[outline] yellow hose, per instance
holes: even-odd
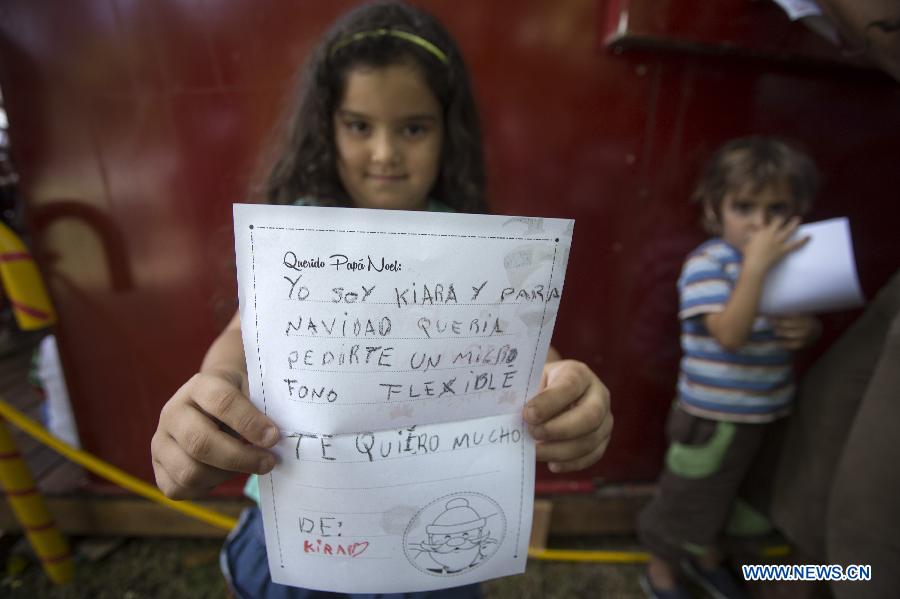
[[[5,492],[8,502],[21,525],[31,545],[41,562],[44,570],[54,583],[63,584],[71,581],[75,570],[67,541],[60,532],[35,484],[27,465],[18,450],[4,420],[0,417],[0,486]]]
[[[156,488],[86,452],[71,446],[55,437],[39,424],[0,399],[0,415],[20,429],[40,442],[50,447],[70,460],[84,467],[90,471],[134,493],[224,530],[231,530],[238,521],[231,517],[186,501],[175,501],[168,498]]]
[[[56,323],[56,314],[38,269],[27,248],[15,232],[0,221],[0,278],[8,300],[12,307],[18,326],[23,330],[34,330],[48,327]]]
[[[529,548],[528,554],[531,559],[550,561],[582,562],[627,564],[632,563],[643,563],[648,561],[649,556],[646,552],[634,551],[583,550],[538,549]]]
[[[644,563],[649,560],[649,554],[641,551],[580,550],[541,549],[529,548],[528,554],[530,558],[539,560],[550,561],[631,564]],[[763,558],[781,557],[790,554],[790,548],[786,545],[777,545],[762,549],[760,553]]]

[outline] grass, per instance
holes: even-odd
[[[0,583],[0,596],[14,598],[80,599],[85,598],[107,599],[208,598],[219,598],[226,595],[226,587],[218,566],[218,550],[221,544],[220,540],[174,539],[142,539],[126,539],[101,559],[88,559],[76,549],[75,579],[69,584],[55,587],[44,574],[39,564],[31,557],[26,558],[19,552],[6,559],[6,571]]]

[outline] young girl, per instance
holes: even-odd
[[[705,229],[714,236],[688,255],[678,282],[683,354],[676,402],[669,415],[668,432],[670,444],[656,496],[640,516],[639,534],[651,553],[650,565],[641,582],[648,596],[673,598],[689,596],[676,577],[679,567],[714,597],[743,597],[741,590],[722,565],[715,546],[737,497],[738,488],[764,441],[769,424],[789,413],[794,393],[791,352],[806,346],[817,338],[821,327],[814,317],[801,315],[773,318],[758,315],[759,301],[766,272],[784,256],[802,246],[807,239],[792,239],[801,217],[810,208],[817,184],[817,170],[810,159],[778,139],[749,136],[726,143],[711,159],[692,198],[703,210]]]
[[[445,30],[429,15],[400,3],[366,5],[345,15],[332,26],[312,55],[303,77],[298,107],[289,124],[280,159],[276,161],[264,189],[271,203],[301,203],[387,209],[485,212],[484,170],[476,112],[461,54]],[[177,499],[199,497],[237,473],[268,474],[276,463],[269,450],[279,440],[279,427],[250,403],[239,318],[237,314],[207,352],[199,372],[186,382],[163,407],[151,449],[157,484],[167,496]],[[523,416],[537,444],[537,457],[557,473],[587,468],[600,458],[608,443],[612,427],[608,391],[589,368],[579,361],[561,360],[551,348],[555,360],[545,365],[542,391],[526,404]],[[321,594],[271,583],[258,508],[246,512],[223,549],[222,562],[233,592],[240,597],[315,597]],[[428,596],[478,597],[478,585],[429,594]]]

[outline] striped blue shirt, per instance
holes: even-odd
[[[681,342],[683,353],[678,384],[679,401],[684,410],[701,417],[719,420],[746,422],[769,422],[790,412],[794,391],[794,383],[790,351],[779,346],[771,322],[765,317],[756,317],[748,341],[736,351],[727,351],[718,343],[705,326],[704,315],[724,311],[740,273],[742,257],[739,251],[719,238],[705,242],[688,255],[678,281],[680,302],[679,315],[682,325]]]

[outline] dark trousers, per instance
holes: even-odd
[[[639,516],[638,533],[641,540],[652,553],[673,562],[689,557],[702,555],[715,546],[726,525],[742,483],[766,440],[771,424],[721,422],[690,415],[677,404],[671,410],[667,424],[668,451],[655,496]]]

